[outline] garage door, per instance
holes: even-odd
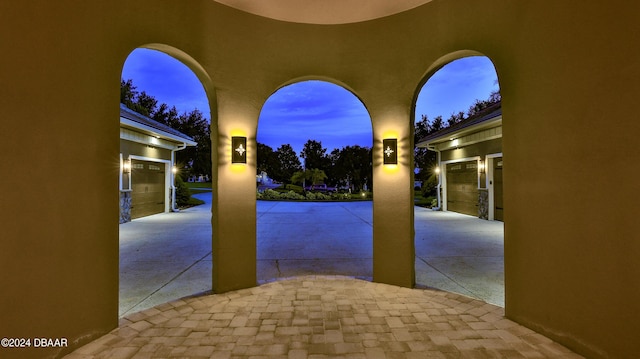
[[[494,159],[494,207],[494,219],[499,221],[503,221],[503,185],[502,174],[503,162],[502,157]]]
[[[161,163],[133,160],[131,168],[132,178],[132,200],[131,215],[133,219],[164,212],[165,208],[165,177],[164,164]]]
[[[477,161],[470,161],[468,162],[463,162],[447,164],[446,168],[447,200],[447,210],[470,215],[478,216],[478,188]]]

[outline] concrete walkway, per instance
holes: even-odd
[[[461,294],[493,304],[504,307],[504,226],[502,222],[483,220],[475,217],[449,212],[434,211],[415,206],[415,220],[416,282],[419,287],[430,287]]]
[[[371,280],[372,274],[372,202],[314,203],[257,201],[257,238],[258,282],[265,283],[281,278],[313,274],[342,275]],[[195,195],[207,203],[177,213],[161,214],[138,219],[120,226],[120,317],[190,295],[210,292],[211,286],[211,252],[210,193]],[[484,221],[468,216],[433,211],[415,207],[416,243],[416,282],[419,287],[430,287],[458,293],[504,307],[502,223]]]
[[[123,316],[190,295],[210,291],[212,278],[211,245],[211,194],[205,193],[194,196],[207,202],[203,205],[197,206],[175,213],[166,213],[145,217],[120,225],[120,254],[119,315]]]
[[[258,281],[264,282],[283,277],[289,277],[310,274],[346,275],[371,280],[372,276],[372,202],[282,202],[258,201],[257,209],[258,249]]]

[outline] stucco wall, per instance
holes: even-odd
[[[374,140],[374,280],[403,285],[413,284],[412,128],[412,102],[425,78],[451,59],[480,52],[494,61],[503,95],[503,153],[510,166],[505,169],[505,283],[507,316],[592,357],[632,357],[640,355],[635,339],[640,329],[640,277],[639,204],[632,194],[638,192],[639,163],[634,158],[640,122],[635,120],[640,83],[639,5],[626,1],[599,2],[476,0],[438,0],[392,17],[355,24],[328,26],[285,23],[245,14],[210,1],[117,0],[93,2],[33,0],[0,2],[0,104],[3,110],[0,125],[5,151],[0,161],[0,216],[3,220],[0,281],[1,337],[66,337],[75,347],[117,326],[118,288],[118,125],[120,72],[128,53],[139,45],[162,49],[188,64],[203,82],[212,109],[214,178],[213,202],[214,290],[226,290],[255,285],[255,135],[260,107],[279,86],[304,78],[318,78],[344,85],[362,100],[372,117]],[[249,163],[242,168],[229,164],[230,136],[242,134],[248,136]],[[399,165],[394,169],[381,167],[381,139],[390,135],[399,138]],[[0,349],[1,357],[44,357],[61,353],[56,349]],[[79,196],[68,198],[70,182]]]

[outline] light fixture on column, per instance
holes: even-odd
[[[398,164],[397,157],[397,139],[393,138],[388,139],[383,139],[383,164],[387,165]]]
[[[485,166],[485,161],[481,160],[479,160],[479,172],[481,173],[485,173],[486,165]]]
[[[232,163],[247,163],[246,149],[247,145],[247,138],[245,137],[234,136],[232,139],[232,152],[231,156],[232,160]]]

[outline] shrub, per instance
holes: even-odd
[[[350,200],[351,198],[350,194],[345,192],[346,193],[341,193],[335,192],[331,194],[331,199],[336,200]]]
[[[190,204],[191,194],[190,190],[179,175],[175,176],[175,180],[176,202],[177,206],[185,206]]]
[[[281,193],[280,196],[282,199],[295,200],[301,200],[305,198],[305,197],[300,194],[297,193],[292,190],[288,191],[290,192]]]
[[[262,192],[260,198],[263,199],[280,199],[280,193],[271,189],[266,189],[266,190]]]
[[[331,200],[332,198],[332,196],[328,194],[326,194],[319,192],[306,192],[305,198],[308,200]]]
[[[421,190],[422,196],[425,197],[436,195],[437,192],[438,176],[434,174],[432,174],[423,184]]]
[[[287,192],[282,192],[275,190],[270,189],[266,189],[265,191],[257,193],[257,199],[274,200],[304,200],[305,197],[291,190]]]

